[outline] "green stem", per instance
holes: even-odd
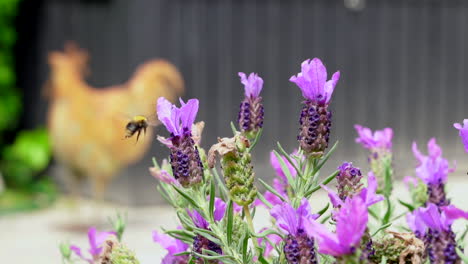
[[[243,208],[246,219],[249,229],[251,233],[251,234],[255,234],[255,230],[253,224],[253,220],[251,216],[250,211],[247,204]],[[257,239],[253,236],[251,236],[253,244],[256,250],[258,250],[259,247]]]

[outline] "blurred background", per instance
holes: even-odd
[[[458,0],[224,0],[0,0],[0,131],[1,169],[4,185],[1,202],[8,212],[26,208],[37,208],[51,204],[60,193],[67,192],[65,174],[69,172],[50,146],[55,142],[46,124],[56,94],[48,95],[44,85],[51,82],[51,69],[47,58],[52,51],[63,51],[66,43],[72,41],[88,53],[89,76],[78,66],[73,76],[83,73],[84,77],[62,80],[63,90],[73,97],[80,93],[80,84],[103,92],[108,87],[124,84],[131,88],[138,66],[151,59],[162,58],[175,65],[184,81],[184,99],[197,97],[200,101],[198,119],[206,122],[202,143],[206,149],[216,142],[216,137],[231,136],[229,121],[236,118],[243,91],[237,72],[257,72],[264,80],[265,127],[254,157],[258,177],[269,178],[273,172],[269,165],[269,153],[279,140],[289,152],[298,146],[296,138],[301,99],[300,90],[287,80],[300,70],[300,63],[308,58],[320,57],[330,73],[341,70],[341,78],[334,93],[331,105],[333,112],[332,142],[339,140],[339,146],[326,171],[331,171],[344,160],[352,161],[365,170],[367,152],[354,142],[356,134],[352,125],[359,124],[375,129],[390,127],[394,128],[394,152],[395,174],[399,178],[412,173],[415,163],[411,150],[411,142],[416,140],[423,150],[429,138],[436,137],[448,159],[458,161],[457,172],[450,177],[466,177],[467,158],[457,132],[451,125],[468,117],[468,106],[465,102],[468,64],[468,1]],[[135,164],[117,169],[104,196],[106,200],[122,205],[145,206],[164,203],[155,189],[156,181],[147,173],[153,156],[160,160],[168,155],[168,150],[151,136],[146,135],[149,140],[138,142],[151,147]],[[162,85],[165,81],[147,81],[175,98],[181,90],[178,84]],[[92,187],[86,180],[80,191],[86,198],[92,195]],[[79,118],[71,114],[64,126],[72,126]],[[88,103],[84,99],[78,106],[91,111]],[[123,126],[114,130],[118,135],[123,137],[125,130]],[[66,66],[56,63],[58,77]],[[155,128],[155,133],[167,135],[162,126]],[[178,73],[174,70],[167,79],[177,78]],[[69,150],[80,150],[79,142]],[[73,63],[81,63],[78,55]],[[100,118],[97,123],[107,123]]]

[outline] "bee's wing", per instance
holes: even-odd
[[[152,115],[145,116],[147,117],[147,121],[148,125],[153,126],[157,126],[161,124],[161,123],[157,117],[157,115],[156,114],[152,114]]]

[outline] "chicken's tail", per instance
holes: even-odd
[[[136,71],[132,78],[129,82],[129,86],[135,102],[136,109],[132,112],[138,112],[143,114],[156,115],[156,102],[159,97],[164,97],[171,101],[174,101],[184,93],[184,82],[181,74],[173,64],[161,59],[157,59],[148,62],[140,66]]]

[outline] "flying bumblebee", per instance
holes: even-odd
[[[125,138],[130,138],[135,134],[137,134],[136,142],[138,142],[138,140],[142,131],[145,135],[146,134],[146,130],[148,126],[156,126],[157,124],[158,123],[149,121],[147,117],[142,115],[136,115],[128,122],[125,128]]]

